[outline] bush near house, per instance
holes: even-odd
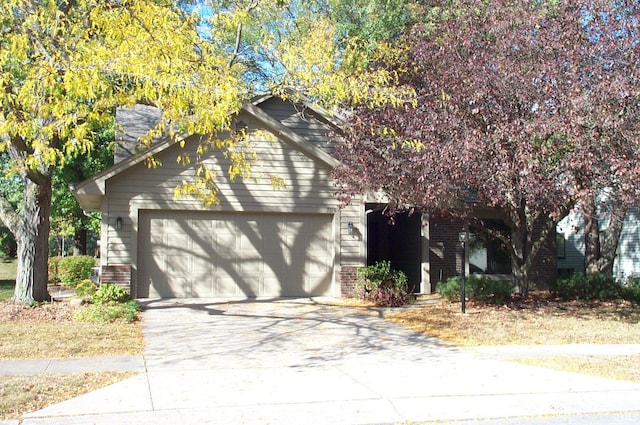
[[[627,300],[632,301],[640,305],[640,278],[631,278],[627,280],[626,285],[622,287],[622,297]]]
[[[411,301],[411,295],[408,290],[408,283],[406,275],[401,271],[393,270],[389,261],[381,261],[369,266],[358,269],[357,271],[355,292],[357,297],[363,300],[372,302],[377,306],[381,306],[392,307],[406,305]]]
[[[91,274],[91,270],[95,265],[95,259],[90,256],[70,256],[66,257],[63,257],[57,260],[57,277],[61,284],[68,286],[74,286],[83,279],[88,279]]]
[[[64,257],[58,256],[53,257],[49,257],[48,262],[48,283],[51,285],[56,285],[60,283],[58,271],[59,262]]]
[[[126,289],[120,286],[112,284],[105,283],[93,294],[92,299],[92,303],[96,304],[123,303],[131,300],[130,296]]]
[[[74,320],[86,322],[112,322],[122,320],[129,322],[135,321],[141,308],[137,301],[132,300],[128,292],[122,287],[112,284],[105,283],[98,288],[89,280],[82,280],[76,287],[75,291],[78,296],[90,299],[90,303],[82,309],[78,311],[74,314]]]
[[[99,288],[89,279],[83,279],[75,286],[74,292],[76,296],[85,299],[90,299],[96,292]]]
[[[465,295],[469,300],[480,301],[495,304],[503,304],[512,298],[512,284],[510,280],[503,280],[481,275],[470,275],[465,280]],[[457,276],[448,279],[444,282],[438,283],[436,289],[443,298],[453,302],[460,301],[461,295],[461,278]]]
[[[625,284],[618,283],[613,276],[606,275],[601,273],[591,274],[576,273],[565,279],[559,279],[556,283],[556,287],[552,290],[556,296],[564,300],[589,300],[610,301],[622,299],[640,303],[640,279],[634,278],[629,278]]]
[[[569,277],[564,279],[558,279],[553,290],[556,296],[564,300],[591,300],[608,301],[622,298],[621,287],[612,276],[598,273],[593,274],[576,273]]]

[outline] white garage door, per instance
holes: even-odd
[[[315,296],[332,295],[333,240],[332,215],[199,213],[145,211],[140,213],[137,297],[234,297]]]

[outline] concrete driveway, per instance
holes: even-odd
[[[145,301],[146,309],[143,314],[146,372],[123,382],[28,415],[23,424],[65,423],[70,424],[106,423],[111,424],[376,424],[530,416],[640,411],[640,384],[610,380],[525,366],[484,357],[443,343],[382,319],[377,311],[336,306],[312,300],[284,300],[264,302],[230,302],[200,299]]]

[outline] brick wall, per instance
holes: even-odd
[[[124,288],[131,293],[131,265],[103,265],[101,273],[101,283],[106,283],[115,284]],[[134,296],[136,294],[131,294]]]
[[[444,281],[451,277],[460,275],[462,267],[461,248],[458,236],[463,229],[463,222],[452,218],[432,216],[430,220],[430,247],[429,251],[430,275],[433,292],[438,281]],[[554,284],[557,277],[557,261],[555,232],[551,232],[550,236],[540,251],[530,272],[530,289],[549,289]]]
[[[447,280],[448,278],[460,275],[462,268],[462,258],[461,245],[458,237],[463,230],[463,221],[452,219],[453,218],[432,216],[430,219],[429,230],[429,249],[430,279],[432,287],[432,291],[435,291],[435,287],[438,282]]]
[[[340,271],[340,285],[341,297],[354,297],[355,293],[356,271],[358,267],[356,266],[341,266]]]

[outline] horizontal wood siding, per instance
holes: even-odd
[[[133,228],[130,218],[130,211],[127,203],[119,202],[110,204],[106,214],[103,211],[102,220],[106,223],[107,245],[106,258],[102,258],[103,264],[118,265],[127,265],[131,263],[131,241]],[[122,220],[122,228],[118,230],[115,225],[119,216]]]
[[[585,266],[584,219],[581,213],[575,212],[571,212],[569,215],[559,222],[556,228],[557,234],[564,237],[565,243],[564,257],[560,254],[557,261],[559,274],[561,276],[570,272],[579,273],[584,272]]]
[[[193,181],[196,165],[184,166],[177,163],[176,158],[180,155],[190,154],[193,163],[197,157],[196,150],[198,139],[194,137],[187,139],[184,149],[176,145],[160,153],[156,158],[163,166],[151,169],[142,164],[133,167],[108,180],[105,185],[108,198],[103,216],[108,231],[107,236],[107,264],[127,264],[131,262],[131,253],[136,249],[137,211],[145,209],[173,209],[178,210],[319,213],[325,214],[337,211],[338,203],[335,197],[335,187],[330,176],[331,171],[328,166],[305,155],[280,140],[264,138],[252,141],[258,159],[253,168],[253,177],[232,182],[226,178],[230,162],[220,150],[213,150],[207,154],[205,162],[218,172],[218,180],[220,204],[205,208],[199,200],[190,198],[174,199],[174,189],[184,181]],[[274,190],[269,178],[272,174],[284,180],[285,186]],[[119,231],[115,227],[116,217],[123,217],[123,228]],[[250,131],[254,128],[254,123],[246,119]]]
[[[640,277],[640,211],[635,207],[628,211],[623,224],[614,265],[613,274],[616,279],[623,283],[628,277]],[[585,261],[584,218],[580,212],[573,212],[558,224],[557,233],[565,236],[565,258],[558,258],[558,268],[560,272],[564,270],[573,270],[577,272],[585,272]],[[602,226],[607,226],[605,221]]]
[[[630,209],[625,217],[620,237],[616,259],[614,266],[614,275],[618,280],[623,282],[630,277],[640,277],[640,211],[635,207]]]
[[[340,233],[341,237],[340,241],[341,251],[341,264],[348,265],[364,266],[366,261],[365,253],[366,241],[366,227],[364,223],[364,213],[361,203],[355,202],[340,211]],[[348,229],[349,223],[353,223],[353,234],[349,235]]]
[[[328,133],[328,127],[318,119],[312,110],[303,106],[298,106],[286,101],[276,98],[272,98],[258,105],[258,106],[283,124],[328,153],[333,154],[335,148],[334,144],[329,142]]]

